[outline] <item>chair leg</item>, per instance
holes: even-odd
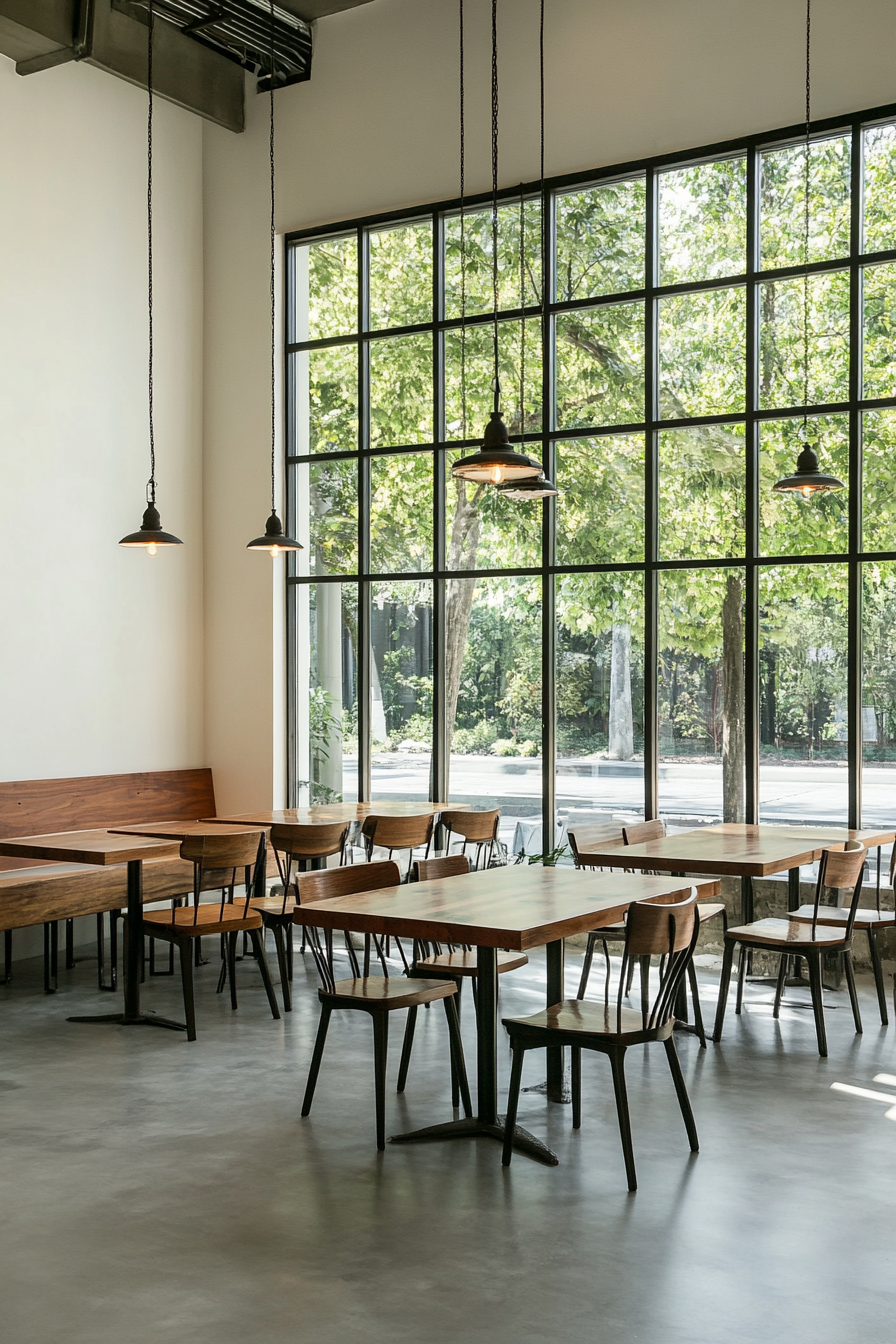
[[[238,1006],[237,998],[235,969],[236,965],[236,950],[238,938],[238,933],[225,934],[225,946],[227,973],[230,985],[231,1010],[236,1010]]]
[[[278,1021],[281,1017],[275,991],[265,953],[262,933],[262,929],[251,929],[249,933],[254,954],[266,993],[273,1018]]]
[[[376,1098],[376,1146],[379,1151],[385,1151],[385,1105],[388,1032],[388,1014],[384,1012],[373,1013],[375,1082]]]
[[[734,953],[736,944],[732,941],[726,939],[725,943],[718,1002],[713,1034],[714,1043],[721,1041],[725,1013],[729,989]]]
[[[625,988],[625,996],[628,997],[630,995],[632,986],[634,971],[634,959],[630,959],[629,962],[627,978]]]
[[[581,1126],[581,1062],[582,1052],[581,1047],[572,1047],[571,1052],[571,1083],[572,1123],[573,1129],[578,1130]]]
[[[664,1043],[667,1057],[684,1123],[688,1137],[691,1151],[699,1152],[699,1142],[694,1118],[691,1106],[673,1037],[671,1035]]]
[[[512,1042],[512,1065],[505,1119],[505,1126],[502,1159],[502,1163],[505,1167],[510,1165],[512,1157],[513,1139],[516,1124],[525,1050],[522,1046]]]
[[[294,924],[290,923],[287,927],[288,978],[291,983],[294,977]],[[304,925],[303,928],[303,937],[301,951],[304,952]]]
[[[637,1181],[633,1151],[628,1102],[624,1074],[625,1047],[618,1047],[611,1050],[610,1056],[619,1125],[629,1191],[634,1192],[637,1188]]]
[[[646,1030],[648,1014],[650,963],[650,957],[642,956],[638,957],[642,1021]]]
[[[746,946],[742,946],[740,952],[738,968],[737,990],[735,1010],[737,1016],[741,1015],[742,1011],[745,976],[749,965],[751,966],[752,962]]]
[[[466,1069],[461,1035],[458,1009],[459,993],[443,999],[448,1024],[450,1045],[452,1060],[452,1084],[456,1078],[459,1095],[459,1099],[462,1103],[465,1117],[470,1119],[473,1113],[472,1104]],[[453,1096],[452,1101],[455,1110],[458,1106]]]
[[[328,1005],[324,1004],[321,1009],[321,1014],[305,1091],[301,1112],[302,1117],[306,1117],[310,1112],[314,1093],[319,1073],[326,1040],[329,1023],[332,1010]]]
[[[178,945],[180,960],[185,1015],[187,1026],[187,1041],[196,1041],[196,1028],[193,983],[193,949],[191,945],[192,940],[182,940]]]
[[[596,940],[596,934],[590,931],[587,936],[587,943],[582,972],[576,998],[581,1001],[584,998],[590,974],[592,964],[594,947]]]
[[[696,970],[691,959],[688,964],[688,973],[694,1016],[694,1023],[697,1035],[700,1041],[701,1048],[706,1049],[706,1041]]]
[[[867,932],[871,959],[878,999],[881,1023],[884,1026],[888,1025],[888,1017],[886,997],[881,961],[874,930],[870,927]]]
[[[787,955],[781,955],[779,969],[777,980],[773,1012],[773,1018],[777,1020],[779,1016],[780,1009],[785,983],[788,959]]]
[[[819,1054],[825,1058],[828,1053],[826,1039],[823,1004],[820,953],[816,952],[809,952],[806,957],[809,973],[811,994],[814,1012]]]
[[[844,967],[850,1001],[852,1009],[856,1033],[862,1034],[863,1030],[854,974],[854,969],[850,951],[846,950],[843,955]]]
[[[284,1010],[288,1012],[292,1010],[288,955],[285,932],[283,926],[276,922],[273,926],[273,932],[277,956]]]
[[[403,1093],[405,1089],[411,1054],[418,1010],[416,1006],[411,1006],[408,1010],[402,1047],[397,1086],[397,1092]],[[453,1091],[456,1086],[453,1071],[452,1077]],[[453,1100],[455,1107],[458,1103]]]

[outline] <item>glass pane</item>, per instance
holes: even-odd
[[[745,289],[740,287],[671,296],[660,300],[658,307],[660,419],[669,419],[740,412],[744,410],[746,360],[745,353]]]
[[[561,565],[640,562],[644,557],[644,434],[632,434],[573,440],[556,445],[556,483],[562,492],[556,509],[557,563]]]
[[[868,399],[896,396],[896,289],[896,263],[864,268],[863,275],[864,332],[863,337],[863,397]]]
[[[541,579],[459,579],[448,580],[446,596],[446,695],[450,744],[450,798],[456,802],[469,802],[480,808],[502,807],[500,835],[510,848],[524,843],[527,852],[539,853],[542,787],[541,736]]]
[[[556,319],[557,409],[557,427],[562,428],[615,425],[642,422],[644,417],[644,304],[638,303],[604,305],[596,308],[558,314]]]
[[[398,573],[430,570],[432,566],[433,464],[432,453],[408,453],[395,456],[371,458],[371,515],[370,526],[371,572]]]
[[[746,158],[733,158],[658,174],[660,284],[669,285],[744,273],[746,269]]]
[[[892,124],[866,129],[863,134],[864,162],[864,231],[863,251],[867,253],[888,250],[896,247],[896,125]]]
[[[805,264],[805,145],[797,144],[761,155],[761,216],[760,231],[761,269],[769,269]],[[850,213],[850,140],[846,136],[811,142],[809,160],[809,194],[810,224],[808,261],[813,262],[846,256],[849,251]]]
[[[295,469],[297,537],[308,549],[298,555],[299,573],[319,575],[356,573],[358,563],[358,467],[356,459],[336,459],[299,464]]]
[[[300,352],[292,356],[294,379],[295,411],[295,454],[300,455],[322,452],[355,451],[358,445],[358,353],[355,344]]]
[[[846,824],[848,808],[848,778],[842,765],[847,755],[847,567],[843,565],[773,567],[760,572],[760,821],[796,824],[819,822]]]
[[[357,586],[353,584],[301,584],[294,588],[297,614],[296,633],[297,694],[295,703],[299,805],[357,800]]]
[[[569,575],[557,581],[557,758],[556,799],[561,820],[572,830],[578,824],[642,819],[644,798],[643,767],[643,579],[639,573]]]
[[[494,311],[492,214],[489,208],[466,211],[463,222],[463,247],[461,218],[456,214],[445,219],[445,318],[459,318],[465,310],[467,316]],[[521,213],[519,200],[498,207],[498,311],[540,304],[541,286],[541,236],[540,205],[538,199],[528,199]],[[464,284],[466,297],[463,304]]]
[[[398,798],[407,801],[426,801],[429,797],[432,732],[432,585],[430,581],[376,583],[372,586],[371,641],[371,683],[372,799]]]
[[[427,333],[370,342],[370,443],[372,447],[390,447],[432,442],[432,426],[432,337]]]
[[[865,550],[896,550],[896,495],[894,491],[893,463],[896,458],[896,410],[867,411],[862,415],[863,427],[863,546]]]
[[[743,596],[745,575],[740,569],[669,570],[659,574],[659,665],[658,669],[659,783],[659,813],[670,825],[680,827],[744,819],[745,740],[743,711],[745,700]]]
[[[500,494],[490,485],[462,481],[451,476],[451,464],[465,454],[455,452],[447,454],[446,473],[446,524],[448,551],[447,566],[449,570],[535,567],[541,565],[541,552],[543,508],[540,500],[514,501]],[[540,443],[523,447],[528,455],[539,461]]]
[[[312,340],[356,332],[358,324],[358,264],[356,235],[329,239],[295,248],[293,253],[295,298],[294,330],[290,333],[293,341]]]
[[[556,301],[570,301],[643,288],[645,281],[645,182],[643,178],[603,185],[580,191],[558,194],[556,198]]]
[[[875,563],[863,565],[863,698],[862,725],[863,747],[862,812],[864,825],[885,825],[887,817],[892,816],[893,782],[893,763],[896,759],[896,625],[893,620],[893,612],[896,607],[896,566],[893,562]]]
[[[836,492],[820,492],[807,498],[795,493],[777,494],[772,490],[776,481],[793,473],[803,442],[803,419],[799,418],[763,422],[760,426],[760,553],[766,555],[807,555],[846,551],[848,546],[848,488]],[[848,487],[849,468],[848,418],[845,414],[808,418],[807,439],[817,452],[821,471],[838,477]]]
[[[847,399],[848,392],[849,352],[849,274],[844,271],[760,284],[758,292],[760,331],[759,405],[762,409],[828,403]],[[808,293],[809,360],[808,401],[804,400],[804,300],[807,289]]]
[[[406,326],[431,321],[433,316],[432,227],[430,221],[383,230],[372,231],[369,235],[369,304],[371,329]]]
[[[494,364],[494,327],[490,324],[466,327],[465,339],[459,330],[447,331],[445,337],[445,415],[448,440],[475,438],[483,434],[493,404]],[[523,323],[512,320],[498,323],[501,398],[505,422],[511,434],[539,431],[542,426],[542,368],[540,319],[534,318]],[[524,378],[524,427],[521,431],[521,382]]]
[[[659,551],[661,559],[717,559],[743,555],[745,543],[745,440],[742,426],[723,425],[694,427],[660,432],[659,441]]]

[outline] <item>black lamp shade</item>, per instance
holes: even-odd
[[[453,464],[452,472],[455,477],[476,482],[491,483],[497,485],[503,482],[519,481],[541,477],[544,473],[541,464],[525,455],[511,450],[508,433],[499,411],[493,411],[484,438],[482,447],[474,454]]]
[[[497,486],[496,493],[513,500],[524,501],[536,500],[551,497],[558,496],[560,492],[554,483],[543,476],[539,478],[533,478],[506,482]]]
[[[774,484],[773,491],[781,493],[798,493],[806,497],[816,492],[841,490],[845,488],[844,483],[838,478],[826,474],[819,471],[817,455],[810,445],[804,443],[803,448],[797,460],[796,470],[794,474],[780,479]]]
[[[282,551],[298,551],[303,549],[302,545],[296,540],[284,534],[281,522],[276,512],[272,512],[266,523],[266,528],[264,536],[256,538],[247,544],[247,549],[264,550],[275,556]]]
[[[148,549],[150,554],[154,554],[156,547],[182,545],[182,540],[162,530],[160,515],[154,505],[150,504],[144,512],[142,524],[139,530],[126,536],[120,540],[119,545],[132,548],[143,547]]]

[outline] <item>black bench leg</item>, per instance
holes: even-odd
[[[4,975],[1,983],[6,984],[10,982],[12,977],[12,930],[6,930],[4,933]]]
[[[65,920],[65,970],[73,969],[75,965],[74,946],[74,921],[72,917]]]
[[[56,921],[44,922],[44,989],[47,994],[56,992],[58,977],[58,925]]]

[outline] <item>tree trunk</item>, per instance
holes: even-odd
[[[454,734],[462,669],[467,643],[476,580],[472,577],[448,580],[446,594],[446,705],[448,750],[450,754]],[[480,518],[478,506],[485,488],[482,484],[474,487],[469,498],[467,492],[467,483],[461,479],[455,479],[456,501],[449,542],[448,570],[475,570],[480,533]]]
[[[744,818],[745,730],[745,683],[743,645],[744,636],[743,615],[743,579],[739,573],[730,573],[727,577],[726,589],[722,609],[722,626],[723,640],[722,663],[723,688],[722,723],[723,820],[727,822],[742,822]]]
[[[317,654],[319,682],[328,699],[331,717],[341,724],[343,703],[342,668],[342,589],[340,584],[322,584],[317,586]],[[342,729],[335,723],[328,723],[316,764],[315,781],[341,797],[343,787],[343,770]]]
[[[630,661],[631,647],[631,637],[630,626],[626,623],[614,623],[612,629],[608,738],[608,756],[613,759],[630,760],[634,753]]]

